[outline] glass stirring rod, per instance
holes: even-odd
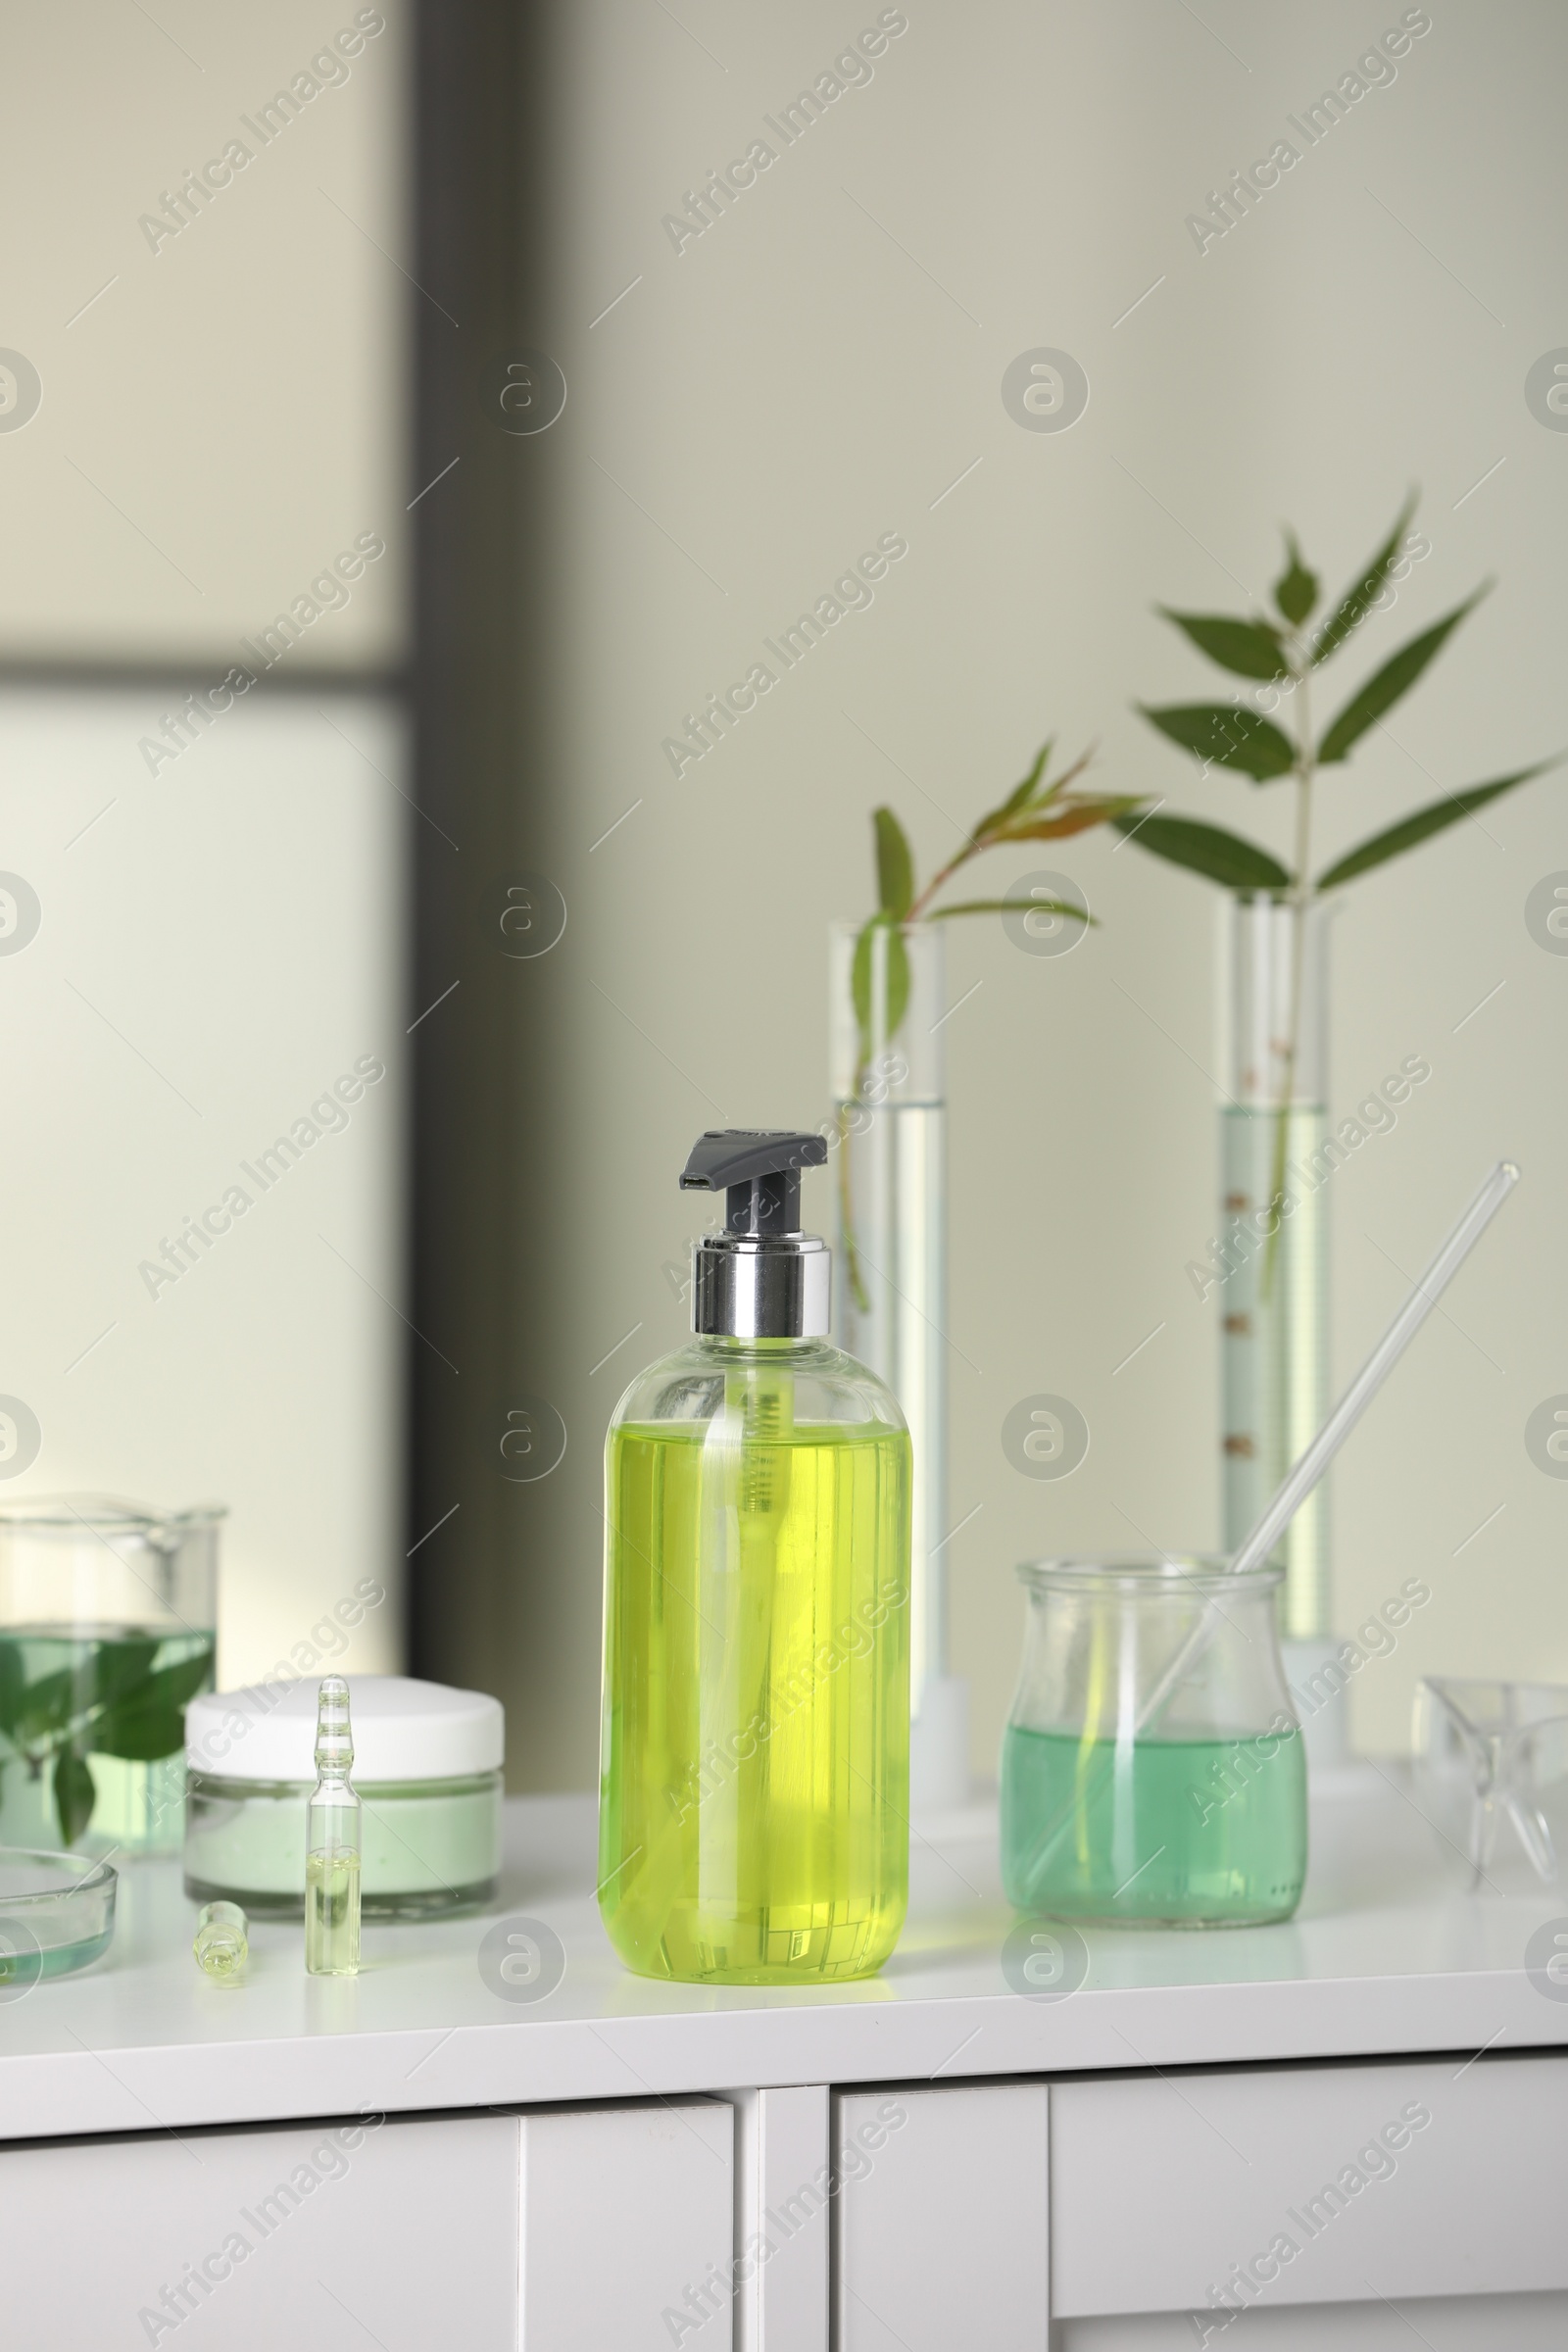
[[[360,1798],[348,1779],[354,1755],[347,1682],[335,1675],[320,1682],[315,1760],[319,1780],[309,1800],[306,1847],[305,1927],[307,1972],[318,1975],[350,1976],[359,1973],[360,1953],[362,1817]]]
[[[1453,1278],[1519,1181],[1519,1164],[1503,1159],[1490,1173],[1316,1435],[1306,1446],[1228,1565],[1230,1573],[1249,1572],[1268,1557],[1307,1494],[1317,1485]],[[1186,1638],[1140,1706],[1134,1731],[1140,1733],[1155,1722],[1180,1681],[1193,1670],[1213,1637],[1212,1617],[1204,1615]]]

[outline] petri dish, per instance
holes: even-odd
[[[0,1847],[0,2002],[17,1999],[41,1978],[64,1976],[91,1965],[109,1948],[114,1933],[118,1874],[106,1860],[83,1866],[83,1857],[36,1849]]]

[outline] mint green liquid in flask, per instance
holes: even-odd
[[[602,1917],[618,1955],[636,1973],[688,1982],[771,1985],[838,1981],[872,1974],[894,1949],[907,1902],[909,1441],[897,1401],[874,1374],[827,1343],[830,1254],[818,1237],[799,1231],[801,1171],[827,1158],[821,1136],[727,1131],[699,1139],[681,1187],[725,1194],[725,1224],[694,1250],[693,1343],[640,1375],[617,1404],[607,1444],[607,1551],[600,1869]]]

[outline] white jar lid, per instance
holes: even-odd
[[[350,1673],[348,1682],[355,1758],[351,1777],[362,1783],[442,1780],[499,1769],[504,1757],[504,1709],[493,1696],[404,1677]],[[217,1778],[313,1783],[318,1678],[312,1676],[288,1683],[257,1685],[226,1693],[206,1693],[189,1702],[184,1719],[187,1767]]]

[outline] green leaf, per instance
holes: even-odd
[[[1411,849],[1504,793],[1561,763],[1564,754],[1503,778],[1464,790],[1417,811],[1357,846],[1317,878],[1314,888],[1320,893],[1337,887]]]
[[[913,865],[908,842],[894,812],[886,806],[874,811],[875,846],[880,910],[900,923],[906,917],[914,896]]]
[[[96,1798],[96,1791],[90,1768],[84,1756],[72,1747],[66,1747],[55,1756],[53,1770],[53,1795],[64,1846],[68,1849],[74,1846],[85,1832],[90,1822]]]
[[[888,936],[887,994],[887,1022],[884,1043],[890,1043],[899,1032],[906,1011],[910,990],[910,974],[905,938],[901,929],[890,926]]]
[[[69,1667],[27,1685],[22,1692],[15,1721],[15,1736],[20,1743],[33,1747],[64,1732],[74,1716],[84,1711],[85,1702],[78,1700],[75,1676]]]
[[[859,1058],[862,1069],[869,1064],[874,1051],[892,1041],[902,1024],[907,1005],[909,990],[909,965],[902,930],[880,913],[867,921],[858,938],[852,967],[852,996],[859,1033]],[[887,934],[886,966],[886,1000],[882,1029],[874,1031],[873,975],[874,936],[879,930]]]
[[[1294,534],[1288,531],[1285,535],[1289,564],[1273,590],[1276,606],[1285,619],[1294,626],[1298,626],[1312,611],[1319,593],[1318,577],[1303,565]]]
[[[118,1640],[102,1644],[75,1670],[78,1707],[107,1705],[147,1682],[163,1637],[155,1636],[149,1638]]]
[[[1030,803],[1047,765],[1054,741],[1054,737],[1043,745],[1030,769],[1004,800],[977,822],[970,836],[971,843],[980,844],[992,828]]]
[[[1219,665],[1237,674],[1271,681],[1285,674],[1286,666],[1276,631],[1269,622],[1235,619],[1226,616],[1187,614],[1160,606],[1157,610],[1187,634],[1194,644]]]
[[[1447,615],[1395,654],[1361,688],[1337,716],[1322,739],[1317,756],[1320,763],[1327,764],[1343,760],[1356,740],[1414,684],[1449,635],[1491,586],[1487,583]]]
[[[995,835],[996,847],[1070,836],[1143,806],[1143,795],[1126,795],[1111,797],[1071,797],[1016,817]]]
[[[86,1736],[94,1752],[125,1760],[149,1762],[170,1756],[179,1748],[183,1737],[184,1709],[171,1704],[152,1705],[128,1701],[100,1715]]]
[[[1347,593],[1335,612],[1320,631],[1312,649],[1311,659],[1314,665],[1329,658],[1349,635],[1371,608],[1392,569],[1417,503],[1417,493],[1410,492],[1388,538],[1363,574]]]
[[[1234,891],[1284,891],[1290,887],[1291,875],[1272,856],[1258,846],[1225,829],[1192,819],[1150,816],[1141,821],[1130,817],[1112,819],[1116,830],[1153,855],[1192,870]]]
[[[1295,763],[1295,753],[1285,734],[1264,716],[1233,705],[1184,705],[1157,708],[1138,706],[1146,717],[1176,743],[1214,764],[1239,768],[1260,783],[1290,772]]]
[[[9,1738],[13,1735],[25,1688],[24,1673],[21,1656],[8,1642],[0,1649],[0,1733]]]
[[[1042,900],[1026,902],[1015,900],[1001,900],[966,902],[932,909],[928,919],[981,913],[1016,911],[1022,907],[1059,913],[1098,928],[1098,919],[1078,906],[1063,902]]]
[[[122,1694],[95,1718],[84,1738],[92,1751],[137,1761],[151,1761],[171,1754],[182,1743],[184,1704],[209,1681],[212,1663],[211,1652],[205,1651],[161,1669]]]
[[[858,1034],[858,1058],[862,1069],[869,1061],[871,1053],[870,1036],[872,937],[878,918],[872,917],[865,923],[857,939],[852,964],[851,988]]]

